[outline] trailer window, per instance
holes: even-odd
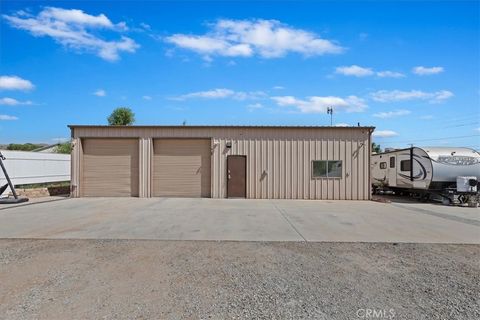
[[[342,175],[342,161],[323,161],[316,160],[312,161],[312,177],[315,178],[340,178]]]
[[[386,169],[387,167],[387,163],[385,162],[381,162],[380,165],[380,169]]]
[[[411,171],[411,161],[409,160],[402,160],[400,163],[401,171]]]
[[[395,168],[395,157],[390,157],[390,168]]]

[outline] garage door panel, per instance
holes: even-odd
[[[138,196],[138,177],[138,139],[84,139],[83,144],[84,155],[83,158],[83,169],[82,196],[93,196]]]
[[[153,196],[173,196],[196,197],[210,197],[210,140],[204,139],[155,139],[154,144],[153,175]]]

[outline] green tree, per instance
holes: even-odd
[[[12,143],[7,146],[7,150],[24,151],[31,151],[35,149],[41,148],[43,145],[29,143],[21,144],[16,144]]]
[[[72,145],[70,141],[68,142],[60,143],[57,147],[56,145],[55,152],[57,153],[66,154],[70,154],[72,150]]]
[[[132,125],[135,121],[135,116],[131,109],[126,107],[119,107],[114,110],[108,118],[107,120],[108,120],[109,125]]]
[[[377,143],[372,142],[372,152],[375,153],[381,153],[382,151],[381,146],[376,144]]]

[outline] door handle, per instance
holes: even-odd
[[[228,174],[228,178],[230,181],[231,177],[231,176],[232,175]]]

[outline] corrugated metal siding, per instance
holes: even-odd
[[[212,197],[226,197],[226,155],[247,155],[247,197],[263,199],[269,198],[288,199],[351,199],[358,200],[370,198],[369,168],[370,150],[370,128],[330,128],[326,127],[316,128],[267,127],[263,128],[219,127],[127,127],[123,128],[95,127],[77,127],[73,129],[73,137],[120,137],[155,138],[212,138]],[[316,179],[311,178],[311,160],[343,160],[342,178]],[[226,141],[232,141],[232,149],[226,149]]]
[[[209,139],[154,139],[154,145],[153,168],[153,196],[173,196],[196,197],[210,197],[211,193],[211,187],[210,183],[211,179],[211,143]]]
[[[148,138],[140,138],[139,141],[139,197],[150,197],[152,193],[152,167],[153,147],[153,143],[152,139]]]
[[[87,197],[110,196],[114,197],[139,196],[139,144],[137,139],[82,139],[83,156],[82,159],[81,195]]]

